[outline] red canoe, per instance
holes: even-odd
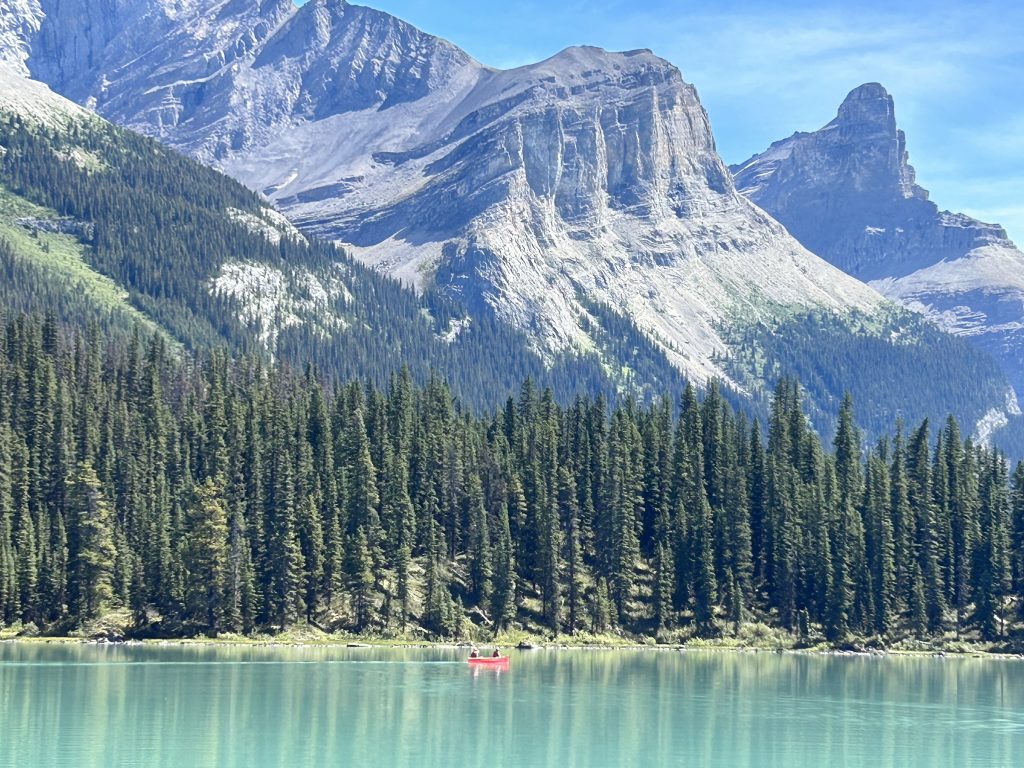
[[[470,665],[507,665],[509,661],[509,657],[505,656],[499,657],[472,657],[467,660]]]

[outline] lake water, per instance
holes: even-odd
[[[63,646],[0,644],[0,765],[24,768],[67,766],[225,767],[376,766],[600,766],[847,767],[1024,766],[1024,661],[984,659],[872,658],[702,652],[560,651],[513,652],[509,669],[471,671],[457,650],[311,648]]]

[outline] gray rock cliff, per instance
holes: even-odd
[[[969,338],[1000,359],[1018,393],[1024,391],[1024,254],[1009,240],[1003,227],[940,209],[916,183],[914,169],[909,164],[904,133],[897,128],[892,97],[876,82],[853,89],[841,106],[835,119],[816,132],[794,134],[732,169],[739,190],[784,225],[807,248],[852,275],[866,281],[888,297],[925,314],[950,331]]]

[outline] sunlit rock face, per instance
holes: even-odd
[[[809,253],[787,231],[736,191],[731,175],[717,154],[708,120],[695,90],[672,65],[646,50],[616,53],[585,47],[569,49],[539,64],[506,71],[488,69],[454,46],[384,13],[334,0],[313,0],[296,9],[291,1],[194,0],[41,0],[38,30],[22,33],[25,68],[60,92],[114,120],[158,138],[227,171],[270,198],[306,231],[347,243],[358,258],[415,285],[434,284],[477,310],[487,309],[530,334],[541,351],[550,352],[592,348],[593,304],[603,303],[633,318],[681,370],[699,380],[721,375],[728,329],[806,309],[871,310],[883,302],[878,293]]]
[[[865,84],[851,92],[842,105],[835,120],[814,133],[797,133],[733,168],[738,189],[783,224],[806,247],[852,275],[868,282],[887,296],[925,314],[950,331],[969,337],[1001,360],[1018,393],[1024,391],[1024,257],[999,225],[982,223],[965,215],[941,211],[915,182],[914,169],[909,165],[904,134],[897,128],[892,97],[878,84]]]

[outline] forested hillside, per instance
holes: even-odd
[[[994,404],[1003,404],[1012,392],[995,359],[964,340],[950,336],[922,318],[883,312],[842,320],[821,313],[789,318],[773,326],[757,325],[738,332],[733,356],[727,362],[727,368],[737,381],[748,384],[757,414],[767,415],[772,394],[770,387],[784,377],[800,381],[813,424],[824,435],[832,436],[837,425],[835,418],[844,393],[850,393],[857,403],[872,405],[858,414],[858,426],[871,436],[887,435],[898,418],[943,420],[947,413],[954,413],[973,430]],[[982,437],[1020,458],[1021,429],[1018,423],[1009,429],[986,428]]]
[[[834,445],[828,450],[809,426],[796,384],[781,381],[764,428],[732,410],[714,386],[700,400],[691,387],[649,406],[580,398],[567,408],[528,380],[506,405],[484,419],[461,411],[442,379],[417,388],[405,372],[380,389],[321,376],[315,369],[268,368],[260,359],[171,353],[163,334],[129,334],[126,341],[62,328],[52,316],[12,316],[0,336],[0,617],[4,624],[52,632],[95,631],[116,615],[122,632],[163,636],[273,631],[297,625],[393,634],[418,630],[449,637],[467,632],[466,609],[485,632],[519,625],[549,632],[610,631],[665,636],[730,634],[741,623],[759,619],[806,639],[929,637],[952,631],[999,641],[1009,640],[1024,587],[1024,464],[1011,471],[1004,457],[963,440],[956,423],[894,426],[894,436],[863,449],[850,402],[843,403]]]
[[[191,350],[224,348],[297,363],[309,361],[335,376],[367,378],[380,386],[405,364],[416,382],[425,383],[433,371],[444,377],[464,402],[478,409],[494,407],[527,376],[553,388],[564,401],[581,392],[611,396],[624,387],[640,392],[680,385],[681,376],[632,323],[606,308],[602,313],[617,322],[593,352],[544,360],[531,349],[526,337],[486,315],[468,317],[463,309],[433,293],[417,295],[396,281],[357,264],[332,244],[308,240],[254,194],[227,177],[143,137],[95,119],[49,125],[0,112],[0,271],[0,304],[9,309],[45,311],[48,307],[83,329],[90,320],[117,334],[145,319]],[[608,366],[599,355],[614,356],[620,365]]]

